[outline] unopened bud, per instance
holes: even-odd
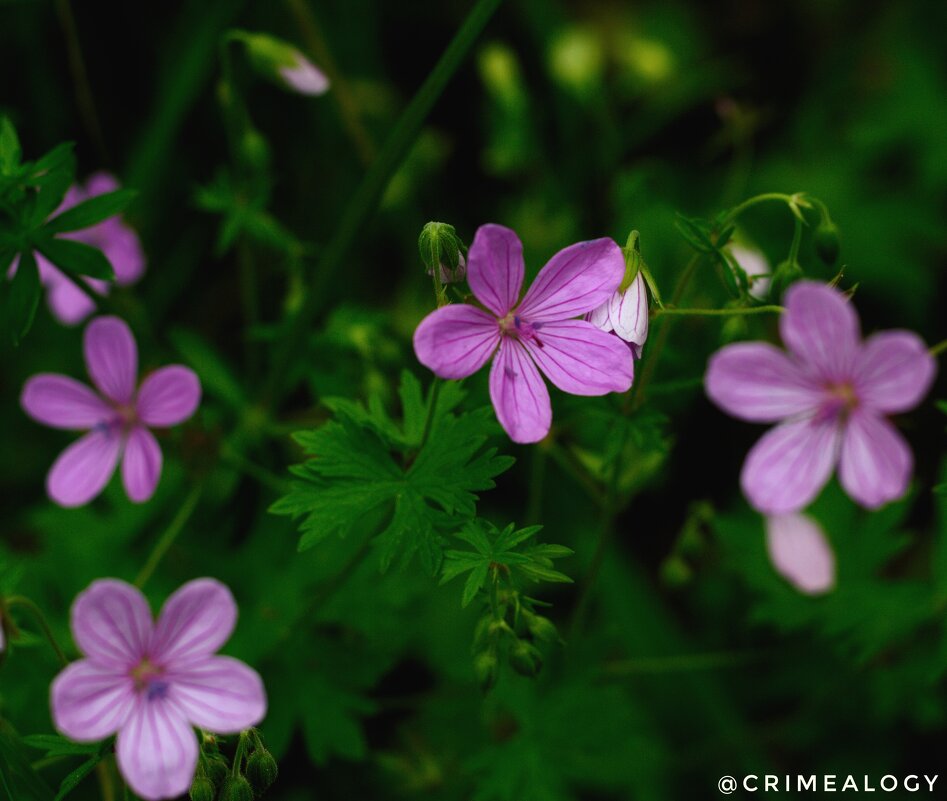
[[[246,32],[240,32],[234,36],[245,45],[252,65],[261,75],[290,90],[305,95],[320,95],[328,91],[330,84],[327,76],[306,58],[297,48],[278,38],[265,34]]]
[[[814,237],[814,241],[815,249],[820,259],[827,265],[834,265],[838,258],[839,252],[839,232],[837,226],[829,219],[823,219],[815,230]]]
[[[474,661],[474,669],[477,679],[482,691],[486,693],[490,691],[496,683],[499,672],[499,663],[496,654],[492,649],[488,649],[475,656]]]
[[[208,759],[205,765],[207,775],[215,787],[220,787],[225,781],[229,774],[229,769],[227,763],[220,757]]]
[[[776,269],[773,275],[771,290],[771,299],[776,300],[782,297],[786,290],[794,283],[804,277],[804,273],[800,265],[796,262],[783,261]]]
[[[265,169],[269,163],[270,158],[269,147],[267,142],[260,132],[252,128],[248,128],[244,132],[241,138],[240,145],[241,154],[247,163],[258,169]]]
[[[246,770],[247,776],[254,790],[259,794],[264,793],[276,780],[278,773],[278,765],[271,753],[265,750],[256,750],[248,761]]]
[[[512,667],[519,673],[524,676],[533,677],[537,675],[541,669],[543,664],[542,655],[536,647],[523,640],[517,640],[511,647],[509,653],[509,660]]]
[[[661,566],[661,578],[666,585],[672,587],[679,587],[684,585],[691,580],[693,572],[689,565],[679,556],[674,555],[666,559]]]
[[[189,793],[190,801],[214,801],[216,791],[213,782],[205,776],[199,776],[193,780]]]
[[[428,222],[422,230],[418,241],[419,253],[429,276],[437,267],[440,283],[455,283],[464,280],[466,273],[466,261],[464,255],[465,248],[452,225],[438,222]]]
[[[546,642],[554,642],[559,639],[558,630],[551,620],[543,616],[530,613],[524,613],[525,620],[529,633],[534,639]]]
[[[221,789],[219,797],[220,801],[253,801],[254,797],[253,790],[245,777],[241,775],[229,776]]]

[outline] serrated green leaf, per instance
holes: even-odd
[[[123,212],[136,196],[137,191],[129,189],[121,189],[92,197],[66,210],[48,221],[43,228],[48,235],[85,229]]]
[[[98,249],[81,242],[69,239],[54,237],[45,238],[41,237],[34,242],[38,251],[55,265],[65,272],[77,278],[91,277],[106,281],[112,281],[115,277],[113,268],[103,253]]]
[[[16,130],[11,121],[8,117],[4,116],[0,118],[0,174],[9,175],[14,172],[19,165],[22,153]]]
[[[490,565],[489,561],[483,560],[480,564],[476,565],[466,580],[462,596],[462,607],[467,607],[487,580]]]

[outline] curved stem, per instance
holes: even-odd
[[[264,399],[273,405],[278,401],[282,390],[281,382],[298,348],[298,343],[306,334],[329,294],[326,290],[337,278],[339,272],[346,264],[346,256],[377,207],[390,180],[408,154],[427,116],[502,0],[478,0],[440,59],[406,109],[348,205],[331,241],[327,245],[301,307],[289,324],[287,332],[273,358],[271,371],[263,388]]]
[[[731,209],[723,219],[722,224],[731,222],[742,214],[748,209],[765,202],[779,201],[789,205],[796,201],[798,195],[792,195],[784,193],[777,193],[776,192],[759,194],[746,200]]]
[[[8,609],[18,605],[29,611],[36,621],[50,645],[54,651],[59,661],[63,667],[68,666],[69,661],[57,641],[40,608],[31,600],[25,596],[17,595],[7,599],[6,604]]]
[[[142,588],[151,576],[165,554],[181,532],[196,508],[203,489],[200,484],[193,488],[164,532],[156,542],[147,560],[135,580],[135,586]]]
[[[947,339],[946,339],[929,348],[929,352],[932,356],[936,357],[945,351],[947,351]]]

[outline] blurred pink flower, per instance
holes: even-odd
[[[124,286],[137,282],[145,271],[145,256],[137,233],[117,215],[84,230],[58,235],[64,238],[70,238],[101,250],[115,271],[115,285]],[[61,322],[67,325],[75,325],[83,321],[95,308],[90,298],[42,255],[37,252],[35,256],[41,280],[47,291],[47,302],[52,313]],[[54,214],[58,214],[92,197],[114,191],[120,188],[116,178],[105,171],[91,175],[84,187],[73,185]],[[100,295],[108,294],[110,283],[86,276],[85,282]],[[11,265],[10,274],[16,273],[18,260]]]
[[[815,520],[804,514],[793,513],[766,517],[766,541],[768,554],[775,570],[802,593],[812,595],[823,594],[834,588],[836,573],[835,555],[822,529]]]
[[[136,342],[127,324],[118,317],[98,317],[85,328],[83,343],[86,367],[98,394],[84,384],[64,375],[38,374],[26,381],[21,397],[21,407],[36,421],[55,428],[88,432],[59,455],[47,477],[47,490],[52,500],[64,507],[80,506],[95,498],[105,487],[121,458],[123,483],[129,498],[136,502],[146,501],[152,496],[159,480],[162,466],[161,448],[148,427],[164,428],[178,424],[193,416],[201,397],[200,381],[193,371],[181,365],[166,366],[150,373],[136,390],[138,359]]]
[[[116,756],[120,772],[134,792],[146,801],[174,798],[186,793],[195,773],[199,748],[194,726],[219,734],[234,734],[261,722],[268,704],[259,674],[237,659],[215,654],[234,631],[238,609],[228,588],[214,579],[204,578],[188,582],[167,599],[155,625],[147,600],[138,589],[118,579],[97,580],[76,598],[71,611],[72,636],[84,657],[63,669],[51,686],[51,705],[54,724],[63,735],[77,742],[96,742],[117,733]]]
[[[295,63],[290,66],[279,67],[279,74],[288,88],[303,95],[317,96],[326,93],[330,87],[329,78],[301,53],[294,50]]]
[[[810,503],[825,485],[837,464],[841,485],[854,500],[868,508],[875,508],[904,495],[912,473],[913,459],[909,446],[885,416],[913,409],[928,392],[936,372],[936,362],[919,336],[909,331],[884,331],[861,341],[858,315],[842,293],[824,284],[802,280],[788,289],[779,328],[788,353],[766,343],[738,343],[723,348],[711,358],[705,380],[707,395],[727,413],[750,422],[780,422],[757,442],[745,460],[740,481],[750,503],[762,513],[774,515],[797,511]]]
[[[625,266],[622,251],[611,238],[580,242],[559,252],[544,266],[523,298],[519,300],[525,269],[520,241],[513,231],[497,224],[481,225],[468,252],[467,279],[474,296],[486,309],[467,304],[448,305],[432,312],[419,325],[414,334],[414,348],[419,361],[443,379],[459,379],[471,375],[493,358],[489,381],[491,398],[499,421],[513,442],[534,443],[548,435],[552,417],[550,398],[540,371],[562,391],[578,395],[598,395],[629,390],[633,379],[633,360],[626,345],[584,320],[571,319],[597,308],[615,292],[624,274]]]

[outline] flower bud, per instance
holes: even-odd
[[[530,613],[524,612],[523,616],[528,630],[530,634],[534,639],[546,642],[556,642],[559,638],[558,630],[551,620],[543,616]]]
[[[290,90],[305,95],[321,95],[328,91],[330,84],[326,75],[308,60],[297,48],[278,38],[265,34],[241,32],[235,36],[246,46],[248,55],[253,66],[261,75]]]
[[[220,787],[226,780],[229,774],[229,769],[227,763],[220,757],[212,757],[207,759],[205,766],[207,775],[215,787]]]
[[[241,775],[236,775],[227,778],[220,792],[219,801],[254,801],[254,795],[253,790],[245,777]]]
[[[189,798],[193,801],[214,801],[216,791],[213,782],[205,776],[199,776],[194,779],[189,791]]]
[[[499,663],[496,654],[492,649],[488,649],[477,655],[474,660],[474,669],[477,679],[482,691],[486,693],[490,691],[496,683],[499,672]]]
[[[649,312],[648,293],[643,273],[639,270],[627,289],[615,292],[610,299],[589,314],[587,319],[596,327],[606,332],[613,332],[620,338],[629,344],[635,358],[640,358],[642,349],[647,339],[649,328]]]
[[[677,555],[673,555],[664,560],[661,566],[660,572],[663,582],[670,587],[679,587],[684,585],[691,580],[693,573],[691,568],[684,559]]]
[[[839,234],[837,226],[828,218],[824,218],[817,227],[814,234],[814,243],[815,249],[819,257],[825,264],[830,266],[834,265],[838,258],[839,252]]]
[[[278,764],[270,752],[264,749],[255,751],[248,761],[246,772],[251,785],[257,794],[263,794],[276,780],[278,773]]]
[[[532,677],[536,676],[542,668],[542,655],[536,647],[523,640],[517,640],[511,647],[509,653],[509,660],[512,667],[523,676]]]
[[[771,298],[777,300],[782,297],[786,290],[794,283],[804,277],[804,273],[800,265],[796,262],[784,261],[776,268],[773,276],[771,287]]]
[[[464,280],[466,273],[465,248],[452,225],[438,222],[428,222],[421,231],[418,242],[420,256],[427,270],[428,275],[432,275],[436,264],[439,270],[440,283],[455,283]]]

